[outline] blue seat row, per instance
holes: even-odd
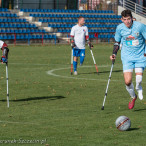
[[[107,39],[114,38],[114,35],[113,34],[110,34],[106,35],[98,35],[98,38],[103,39]],[[89,38],[96,38],[95,35],[89,35]]]
[[[85,25],[90,28],[91,27],[92,28],[96,28],[94,27],[99,28],[97,27],[102,28],[116,28],[118,26],[116,24],[112,25],[114,24],[109,25],[103,24],[90,24],[88,25],[89,24]]]
[[[48,27],[59,28],[70,28],[74,26],[74,24],[48,24]]]
[[[36,28],[36,25],[34,24],[19,24],[21,23],[15,24],[16,23],[8,24],[0,23],[0,27],[3,28]]]
[[[8,9],[6,8],[0,8],[0,12],[8,12]]]
[[[61,23],[75,23],[79,20],[75,19],[39,19],[40,22],[45,22],[46,23],[50,22]],[[85,22],[88,23],[99,23],[97,22],[102,23],[121,23],[121,20],[119,19],[115,20],[103,19],[100,20],[96,19],[86,19]]]
[[[16,40],[20,40],[31,39],[42,39],[42,35],[16,35]],[[13,35],[0,35],[0,39],[4,40],[2,39],[7,40],[10,39],[8,40],[15,39],[15,36]],[[43,38],[46,39],[56,39],[56,35],[44,35]]]
[[[45,12],[58,13],[113,13],[113,11],[111,10],[71,10],[57,9],[20,9],[20,11],[27,12],[43,12],[47,13]]]
[[[15,30],[11,29],[5,30],[6,29],[2,29],[1,28],[0,33],[46,33],[46,31],[45,30],[35,29],[13,29]]]
[[[17,15],[16,14],[6,13],[0,13],[0,17],[17,17]]]
[[[86,24],[86,26],[90,28],[90,27],[95,28],[95,27],[98,28],[98,27],[103,28],[101,27],[106,28],[114,28],[118,26],[116,25],[110,25],[96,24]],[[74,24],[48,24],[48,27],[59,28],[70,28],[74,26]]]
[[[121,20],[119,19],[114,20],[108,19],[99,19],[101,20],[95,19],[88,19],[84,21],[87,23],[121,23]]]
[[[49,22],[62,23],[67,23],[65,22],[70,23],[75,23],[79,20],[75,19],[39,19],[39,22],[43,22],[48,23]]]
[[[19,19],[11,18],[13,19],[7,18],[3,19],[0,19],[0,22],[13,22],[11,23],[16,22],[21,22],[19,23],[23,22],[27,22],[26,19]]]
[[[115,32],[115,29],[89,29],[88,31],[91,33],[111,33]]]
[[[89,29],[89,31],[88,29],[89,33],[110,33],[115,32],[115,29]],[[70,33],[71,30],[69,29],[58,29],[58,32],[63,33]]]
[[[113,19],[117,18],[121,18],[121,16],[117,15],[95,15],[85,14],[81,15],[77,14],[38,14],[40,13],[36,14],[32,14],[32,13],[28,16],[37,17],[49,17],[53,18],[51,17],[56,18],[56,17],[59,18],[78,18],[79,16],[83,16],[85,18],[115,18]]]

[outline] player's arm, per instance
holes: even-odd
[[[116,58],[117,53],[120,47],[121,37],[122,39],[121,33],[121,31],[118,26],[116,29],[115,38],[114,36],[115,40],[115,43],[114,43],[112,55],[111,54],[110,58],[113,62]]]
[[[86,41],[89,47],[92,48],[93,48],[93,45],[92,45],[88,35],[86,36],[85,37]]]
[[[91,42],[89,38],[89,34],[88,29],[89,28],[85,27],[85,39],[87,43],[90,48],[93,48],[93,44],[92,46]]]
[[[145,51],[144,55],[146,58],[146,43],[145,46]]]
[[[9,50],[7,45],[8,44],[4,43],[1,49],[2,51],[2,53],[1,62],[6,63],[8,58],[8,54]]]
[[[116,58],[117,53],[120,47],[120,42],[115,42],[113,48],[113,52],[111,56],[110,57],[111,60],[115,60]]]
[[[142,25],[141,29],[142,27],[141,31],[144,38],[146,41],[146,25],[142,24]],[[146,58],[146,43],[145,46],[145,51],[144,55]]]
[[[71,45],[73,48],[76,47],[74,39],[75,34],[75,30],[73,26],[70,33],[70,41]]]
[[[74,36],[70,36],[70,42],[72,47],[75,48],[76,47],[74,39]]]

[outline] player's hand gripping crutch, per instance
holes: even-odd
[[[9,98],[8,85],[8,54],[9,50],[7,45],[4,43],[5,46],[2,48],[2,53],[1,62],[6,64],[6,77],[7,91],[7,106],[9,109]]]
[[[98,74],[98,69],[96,63],[93,53],[92,48],[91,50],[91,45],[89,45],[89,47],[92,57],[94,64],[97,72]]]
[[[71,76],[73,73],[73,47],[71,47]]]
[[[115,60],[112,60],[112,64],[110,72],[108,81],[105,94],[102,107],[101,109],[104,110],[104,106],[107,95],[109,85],[110,81],[113,68]]]
[[[9,97],[8,84],[8,62],[6,62],[6,77],[7,89],[7,106],[9,109]]]

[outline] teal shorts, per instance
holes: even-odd
[[[123,65],[123,71],[126,70],[137,68],[143,68],[143,70],[144,70],[146,62],[144,61],[129,61],[125,60],[127,61],[122,61]]]

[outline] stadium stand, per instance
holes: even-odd
[[[35,24],[30,24],[26,19],[22,18],[21,18],[14,13],[10,13],[12,12],[7,9],[1,8],[0,9],[0,34],[1,32],[0,39],[3,40],[15,40],[15,43],[18,40],[24,40],[28,41],[28,39],[30,44],[30,40],[39,39],[54,39],[56,42],[56,35],[51,34],[47,32],[43,29],[38,28]]]
[[[32,18],[33,21],[37,23],[41,23],[42,28],[44,25],[44,29],[46,29],[46,31],[51,32],[56,34],[58,38],[64,38],[69,37],[69,34],[72,26],[76,24],[77,22],[78,17],[81,16],[85,17],[86,24],[84,25],[88,26],[90,35],[90,38],[94,39],[97,38],[97,35],[94,35],[98,33],[98,37],[100,41],[110,41],[110,39],[113,39],[114,34],[116,26],[120,23],[121,23],[121,16],[117,15],[114,14],[113,11],[105,10],[65,10],[45,9],[21,9],[20,12],[23,12],[23,16],[26,16]]]
[[[30,42],[30,40],[42,39],[51,39],[55,40],[60,38],[63,39],[68,40],[69,38],[69,34],[72,26],[76,24],[77,22],[78,17],[81,16],[85,17],[86,25],[88,27],[91,40],[92,39],[97,39],[97,37],[99,41],[108,41],[108,42],[113,40],[115,29],[118,24],[121,23],[120,16],[113,13],[113,11],[105,10],[104,11],[98,10],[67,10],[45,9],[21,9],[16,13],[14,13],[8,9],[0,8],[0,39],[5,40],[25,40]]]

